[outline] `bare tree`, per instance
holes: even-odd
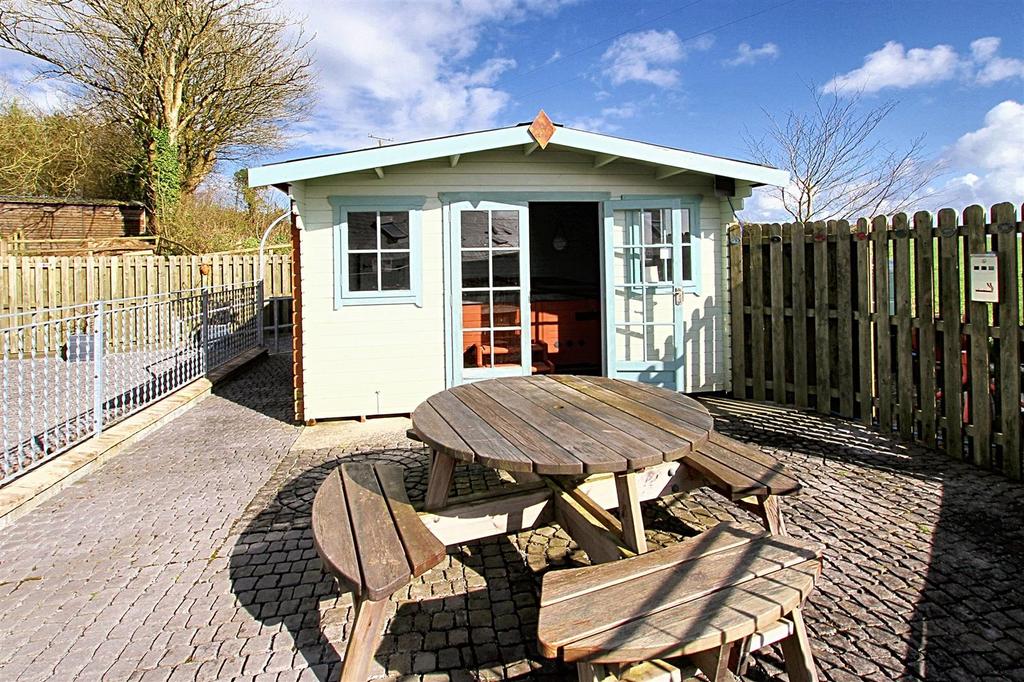
[[[0,194],[14,195],[128,199],[137,197],[137,188],[132,185],[133,171],[131,160],[138,157],[130,133],[121,126],[104,122],[87,112],[77,108],[48,113],[40,110],[25,99],[0,90]],[[127,166],[120,159],[129,159]]]
[[[837,96],[826,97],[812,88],[812,106],[808,114],[790,110],[782,120],[765,110],[769,125],[763,137],[746,136],[747,148],[757,161],[788,170],[792,176],[789,187],[772,189],[792,218],[801,222],[826,219],[848,219],[900,212],[928,195],[928,186],[940,172],[940,165],[925,155],[923,135],[914,138],[902,149],[895,148],[877,135],[878,127],[896,107],[897,102],[889,101],[870,108],[863,107],[860,96],[841,99]]]
[[[174,202],[181,191],[192,192],[218,161],[279,144],[284,124],[300,116],[312,78],[305,35],[273,10],[270,0],[0,0],[0,45],[42,60],[48,66],[43,73],[77,85],[83,97],[111,120],[129,125],[136,132],[144,157],[143,195],[150,210],[157,212],[163,202]]]

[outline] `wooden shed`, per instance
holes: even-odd
[[[20,197],[0,196],[0,238],[9,239],[16,234],[20,234],[22,238],[31,240],[70,239],[102,239],[139,236],[146,233],[145,213],[141,203],[106,200],[63,199],[51,197]]]
[[[296,308],[296,417],[304,420],[410,412],[427,396],[454,385],[487,377],[557,372],[629,378],[694,393],[728,388],[729,337],[726,229],[755,185],[786,185],[789,173],[774,168],[554,125],[542,112],[533,123],[271,164],[248,171],[252,186],[272,185],[292,195]]]

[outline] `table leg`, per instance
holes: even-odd
[[[647,549],[635,471],[626,473],[615,474],[615,483],[619,506],[619,514],[622,525],[623,540],[626,546],[637,553],[645,553]]]
[[[427,511],[434,511],[446,505],[454,473],[455,459],[447,454],[437,451],[433,451],[433,456],[423,508]]]
[[[778,535],[787,535],[785,523],[781,512],[781,508],[778,496],[772,495],[759,495],[757,498],[757,512],[766,528],[771,534]]]

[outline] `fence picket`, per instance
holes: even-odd
[[[857,270],[856,279],[858,325],[858,349],[857,356],[859,372],[858,393],[861,421],[867,424],[872,424],[874,419],[872,380],[874,368],[874,348],[872,342],[870,263],[868,223],[864,218],[857,220],[856,263]]]
[[[1009,203],[1001,203],[992,208],[992,221],[996,226],[996,246],[999,277],[999,302],[996,307],[999,336],[999,350],[997,376],[997,393],[999,400],[1002,464],[1002,471],[1011,478],[1020,479],[1024,466],[1024,454],[1021,447],[1021,406],[1020,307],[1020,288],[1018,250],[1021,228],[1018,222],[1015,207]]]
[[[745,351],[746,345],[745,322],[746,317],[744,311],[745,299],[744,292],[743,227],[736,225],[729,232],[730,303],[731,317],[730,324],[732,359],[732,386],[733,394],[744,398],[747,397]]]
[[[934,241],[931,214],[925,211],[914,213],[913,224],[913,240],[915,252],[916,276],[915,280],[918,332],[919,399],[921,415],[920,432],[922,441],[931,448],[936,444],[935,326],[933,280],[935,271],[934,266]]]
[[[780,224],[776,223],[770,226],[769,239],[771,319],[771,341],[773,386],[772,393],[774,402],[786,402],[786,361],[787,349],[785,325],[784,275],[782,229]]]
[[[944,209],[938,212],[939,240],[939,264],[940,312],[943,336],[942,349],[942,390],[945,421],[944,447],[951,456],[959,460],[963,455],[963,401],[961,351],[961,306],[962,294],[960,277],[962,260],[960,254],[960,237],[956,212],[951,209]]]
[[[807,272],[806,267],[806,251],[805,228],[804,223],[795,223],[790,226],[791,240],[791,274],[793,322],[793,369],[795,404],[799,407],[809,407],[807,361],[808,356],[807,343],[807,329],[808,325],[806,283]]]
[[[745,232],[749,232],[749,267],[748,271],[751,306],[750,324],[751,362],[753,373],[753,400],[765,401],[765,364],[764,360],[765,340],[765,326],[763,284],[764,270],[762,264],[762,231],[760,225],[751,225]]]
[[[887,433],[892,430],[893,385],[891,347],[891,326],[889,312],[889,241],[888,222],[885,216],[876,216],[872,222],[872,229],[874,269],[873,275],[875,296],[875,315],[876,381],[877,411],[882,431]]]
[[[837,321],[836,336],[837,354],[836,383],[839,393],[839,410],[843,417],[850,418],[854,417],[854,402],[855,394],[853,364],[853,321],[851,287],[851,234],[849,222],[842,220],[836,223],[836,301]]]
[[[974,464],[987,468],[991,463],[991,432],[990,385],[988,351],[989,304],[971,300],[968,304],[969,356],[971,378],[970,385],[970,422],[972,426],[972,452]],[[973,289],[970,283],[969,254],[987,253],[986,225],[984,208],[973,204],[964,211],[964,223],[967,229],[968,252],[967,264],[964,270],[968,292]]]
[[[893,287],[896,323],[897,417],[899,432],[902,438],[909,439],[914,435],[914,401],[913,346],[911,336],[911,306],[910,245],[908,221],[906,213],[899,213],[893,217],[894,238],[891,242],[894,276]]]
[[[831,412],[831,390],[830,363],[831,349],[829,329],[829,318],[828,241],[828,224],[819,221],[814,223],[812,228],[814,241],[813,250],[815,343],[816,410],[826,415]]]

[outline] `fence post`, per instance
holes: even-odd
[[[207,374],[209,367],[209,288],[203,287],[201,297],[201,322],[200,335],[202,359],[202,370],[203,376]]]
[[[102,299],[95,302],[95,313],[93,347],[94,385],[94,435],[102,434],[104,415],[103,411],[104,397],[104,349],[105,345],[104,322],[105,303]]]

